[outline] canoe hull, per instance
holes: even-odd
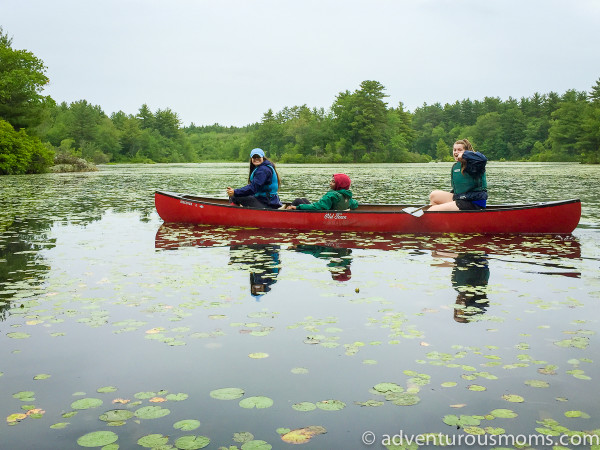
[[[426,212],[420,217],[416,217],[401,210],[403,206],[393,205],[363,205],[354,211],[311,211],[254,209],[232,206],[222,200],[191,196],[161,191],[156,191],[155,196],[155,203],[158,214],[167,223],[181,223],[277,229],[337,231],[365,231],[426,234],[435,233],[530,234],[569,234],[577,227],[581,214],[581,204],[579,200],[572,200],[524,205],[491,206],[484,210],[476,211],[441,212]]]

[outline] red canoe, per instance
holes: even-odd
[[[182,223],[279,229],[337,231],[365,231],[426,234],[433,233],[525,234],[570,234],[576,227],[581,217],[581,203],[579,199],[519,205],[489,205],[485,210],[448,212],[425,212],[420,218],[402,210],[416,205],[361,204],[357,209],[350,211],[313,211],[256,209],[231,206],[226,199],[208,198],[162,191],[156,191],[155,196],[155,203],[158,214],[167,223]]]

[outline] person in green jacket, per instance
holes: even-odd
[[[474,150],[470,142],[466,138],[455,142],[453,146],[453,154],[455,162],[451,169],[451,180],[452,190],[448,192],[440,190],[433,190],[430,195],[430,206],[427,211],[448,211],[471,210],[480,210],[486,207],[488,195],[487,191],[486,170],[487,158],[481,153]]]
[[[352,198],[352,193],[349,189],[351,184],[351,179],[345,174],[339,173],[333,175],[330,184],[330,190],[317,202],[311,203],[305,198],[297,198],[285,209],[312,210],[339,210],[356,209],[358,206],[358,202]]]

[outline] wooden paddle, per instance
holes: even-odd
[[[421,217],[424,213],[424,209],[428,208],[431,205],[427,204],[417,208],[415,207],[408,207],[401,210],[414,216],[415,217]]]

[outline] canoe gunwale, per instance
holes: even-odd
[[[429,212],[425,209],[424,213],[428,214],[437,213],[443,214],[470,213],[487,213],[497,211],[506,211],[526,209],[551,207],[580,202],[580,199],[575,198],[563,200],[533,203],[517,204],[507,204],[489,205],[484,209],[479,210],[457,211],[441,211]],[[409,207],[421,207],[424,205],[412,204],[373,204],[361,203],[358,210],[348,210],[344,211],[354,214],[368,213],[387,214],[399,214],[397,213],[410,214],[401,209]],[[188,201],[214,206],[234,208],[240,208],[236,205],[230,205],[227,200],[214,198],[197,196],[189,194],[183,194],[164,191],[156,191],[156,194],[182,199]],[[252,208],[246,207],[244,209],[260,211],[274,211],[295,213],[299,210],[272,209]],[[322,213],[324,210],[302,210],[303,213]],[[378,208],[387,208],[385,207],[394,208],[394,210],[387,211]],[[367,209],[372,206],[375,209]]]

